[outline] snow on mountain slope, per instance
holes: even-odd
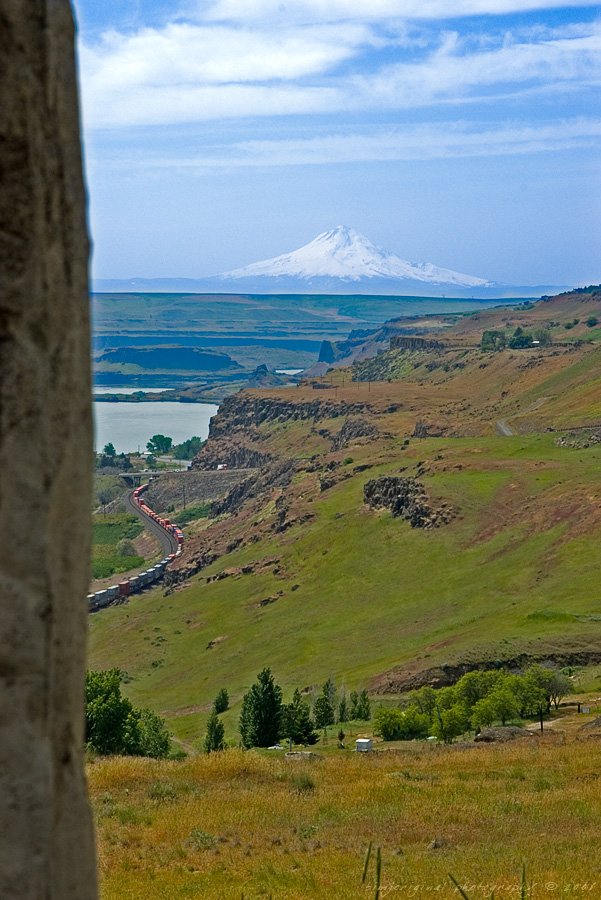
[[[333,278],[349,283],[360,282],[366,279],[380,279],[418,282],[429,284],[455,285],[468,288],[479,287],[491,287],[493,283],[478,277],[462,274],[427,263],[410,263],[391,253],[376,246],[364,236],[345,226],[340,226],[321,234],[308,244],[293,252],[224,273],[215,278],[224,281],[263,278],[296,278],[309,282],[313,279]]]

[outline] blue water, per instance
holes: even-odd
[[[100,401],[93,404],[95,421],[95,448],[100,451],[108,442],[112,443],[118,453],[125,452],[145,451],[147,442],[154,434],[161,434],[172,437],[174,445],[180,443],[196,435],[204,440],[208,435],[210,418],[217,413],[218,408],[217,404],[165,402],[115,403]]]

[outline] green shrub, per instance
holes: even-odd
[[[213,835],[204,831],[199,828],[195,828],[191,831],[188,843],[195,849],[204,851],[214,848],[218,842],[218,839]]]
[[[407,740],[426,736],[430,729],[430,719],[426,714],[420,713],[416,706],[410,706],[405,712],[395,708],[381,706],[376,709],[373,717],[374,733],[386,741],[399,740]]]
[[[132,557],[138,555],[136,549],[132,540],[128,538],[122,538],[119,542],[117,546],[117,551],[116,555],[123,557]]]
[[[598,323],[599,319],[595,316],[590,316],[592,317],[587,318],[586,323],[589,328],[595,327]]]
[[[290,778],[290,785],[297,792],[302,793],[314,790],[316,785],[313,778],[307,773],[302,772],[298,773],[294,773]]]
[[[178,513],[177,519],[180,526],[187,524],[192,521],[202,518],[208,517],[210,513],[210,503],[187,508]]]

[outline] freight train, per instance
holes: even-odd
[[[161,579],[167,566],[182,552],[184,540],[182,530],[168,519],[160,517],[148,507],[141,496],[148,486],[146,483],[134,491],[133,498],[135,503],[139,506],[141,511],[172,535],[177,545],[177,549],[152,567],[147,570],[100,591],[88,595],[88,607],[90,612],[105,608],[120,598],[126,597],[143,589]]]

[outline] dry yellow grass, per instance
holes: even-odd
[[[516,896],[523,861],[534,886],[531,897],[595,897],[601,895],[601,865],[599,858],[601,744],[593,739],[565,741],[562,735],[540,740],[536,737],[500,746],[438,747],[408,744],[402,749],[361,756],[342,751],[315,762],[301,762],[265,756],[255,752],[228,751],[177,763],[127,758],[99,760],[89,765],[88,778],[96,820],[103,900],[173,900],[177,898],[259,898],[318,900],[322,898],[373,898],[375,893],[373,860],[365,884],[360,883],[367,843],[382,847],[382,898],[458,897],[447,875],[452,872],[472,898]],[[444,846],[429,850],[433,840]]]

